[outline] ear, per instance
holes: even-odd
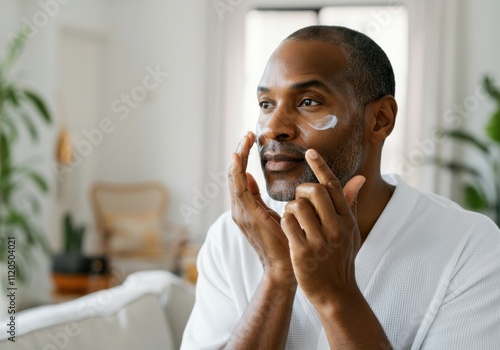
[[[365,117],[368,123],[365,125],[369,126],[369,139],[371,143],[380,144],[390,135],[394,127],[398,108],[397,103],[392,95],[386,95],[381,98],[369,104],[365,110]]]

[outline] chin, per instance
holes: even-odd
[[[311,168],[307,166],[305,169],[297,169],[298,171],[278,173],[276,172],[267,172],[264,168],[264,173],[268,195],[273,199],[279,201],[288,202],[294,200],[296,187],[303,183],[319,183]]]
[[[268,186],[267,190],[269,197],[273,199],[274,200],[284,202],[289,202],[295,199],[295,188],[288,188],[280,190],[278,190]]]
[[[269,196],[273,199],[277,201],[289,202],[295,199],[295,190],[297,186],[306,181],[302,181],[296,178],[294,179],[284,178],[274,179],[270,179],[266,178],[267,190]]]

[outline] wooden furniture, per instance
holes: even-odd
[[[72,300],[90,293],[116,286],[122,282],[113,278],[113,277],[110,273],[103,275],[79,274],[69,274],[51,273],[55,288],[52,294],[53,303],[58,303]]]
[[[122,274],[127,275],[133,272],[144,270],[159,269],[174,271],[178,270],[179,249],[186,241],[186,234],[184,229],[166,220],[169,197],[167,190],[161,183],[153,182],[134,184],[116,184],[99,182],[93,185],[91,189],[91,201],[96,223],[96,227],[102,238],[103,250],[110,260],[111,266]]]

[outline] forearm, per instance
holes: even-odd
[[[257,290],[239,322],[228,343],[224,349],[284,349],[288,333],[291,316],[294,297],[296,292],[297,284],[294,278],[284,277],[275,277],[265,273]]]
[[[391,349],[390,343],[380,323],[361,293],[360,292],[346,298],[341,302],[332,302],[316,308],[318,312],[326,333],[330,347],[330,349],[382,349],[386,350]]]

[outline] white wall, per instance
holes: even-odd
[[[104,103],[102,117],[111,117],[117,128],[108,135],[99,147],[95,176],[96,180],[119,182],[130,182],[156,180],[163,182],[171,194],[169,218],[182,226],[187,224],[179,213],[179,204],[184,203],[191,205],[193,198],[193,188],[201,187],[204,170],[204,135],[207,112],[205,107],[206,81],[206,44],[207,2],[196,0],[163,1],[159,0],[135,1],[111,1],[111,10],[108,19],[108,43],[104,79]],[[121,99],[122,94],[133,94],[150,70],[168,73],[167,77],[161,77],[157,88],[149,92],[144,101],[137,102],[137,107],[129,109]],[[193,236],[203,236],[206,228],[202,215],[193,215],[187,227]]]
[[[493,0],[460,0],[461,7],[459,31],[458,35],[460,44],[460,50],[458,54],[460,69],[457,70],[457,75],[460,80],[460,92],[459,101],[463,100],[469,95],[474,93],[474,89],[480,81],[482,76],[486,74],[492,75],[498,83],[500,80],[500,48],[498,34],[500,31],[500,23],[498,17],[500,13],[500,2]],[[494,107],[490,101],[481,103],[468,121],[468,126],[474,130],[482,131],[484,124],[489,118]]]

